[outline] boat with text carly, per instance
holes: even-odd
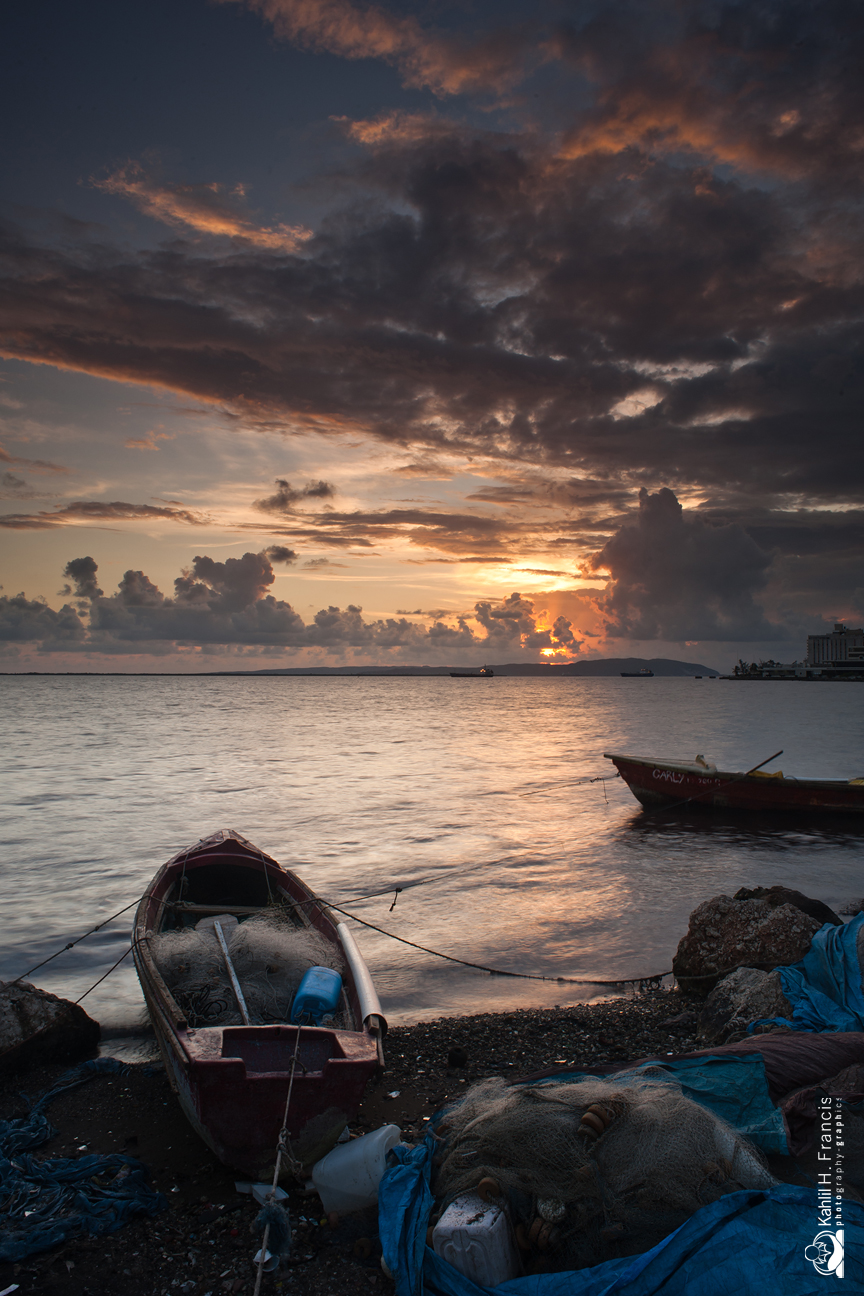
[[[765,811],[798,811],[864,814],[864,778],[838,779],[795,778],[779,771],[767,773],[757,766],[745,772],[719,770],[713,760],[698,754],[693,760],[667,760],[607,752],[604,757],[611,760],[637,800],[645,807],[717,808]]]
[[[301,880],[234,831],[220,831],[176,855],[156,873],[135,914],[133,950],[137,971],[171,1084],[189,1121],[220,1160],[258,1178],[272,1173],[290,1089],[286,1126],[294,1162],[308,1167],[329,1151],[359,1107],[368,1080],[383,1066],[382,1039],[387,1027],[368,970],[349,930]]]

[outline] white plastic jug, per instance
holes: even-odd
[[[313,1166],[311,1178],[326,1211],[345,1213],[371,1206],[377,1202],[379,1183],[384,1174],[387,1152],[401,1139],[401,1130],[397,1126],[390,1124],[335,1148]]]
[[[507,1217],[499,1206],[489,1204],[475,1194],[469,1193],[455,1199],[448,1207],[433,1230],[432,1245],[434,1251],[466,1277],[483,1287],[495,1287],[519,1275],[520,1267]]]

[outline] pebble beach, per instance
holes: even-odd
[[[219,1163],[186,1122],[162,1068],[134,1064],[125,1075],[101,1075],[55,1101],[47,1112],[58,1136],[38,1150],[41,1157],[120,1152],[139,1158],[150,1169],[154,1186],[165,1194],[168,1208],[151,1218],[140,1218],[105,1238],[82,1237],[16,1265],[0,1265],[0,1289],[71,1296],[121,1292],[126,1296],[251,1296],[256,1278],[251,1259],[259,1244],[255,1202],[235,1189],[236,1173]],[[439,1019],[390,1029],[386,1043],[387,1071],[369,1086],[351,1134],[362,1134],[389,1122],[399,1126],[406,1142],[420,1141],[432,1114],[457,1099],[472,1082],[493,1075],[515,1080],[558,1068],[587,1069],[650,1056],[672,1056],[700,1047],[695,1034],[699,998],[662,989],[599,1002]],[[340,1217],[325,1215],[319,1198],[296,1184],[287,1184],[294,1237],[292,1252],[274,1273],[264,1275],[262,1293],[308,1296],[355,1296],[359,1292],[393,1293],[395,1285],[381,1272],[375,1208]],[[0,1091],[0,1120],[25,1114],[26,1101],[49,1088],[66,1069],[55,1065],[4,1078]],[[804,1184],[807,1165],[776,1156],[770,1166],[777,1177]]]

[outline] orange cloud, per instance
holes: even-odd
[[[150,451],[157,451],[160,447],[155,443],[159,440],[166,440],[173,439],[173,434],[169,434],[161,431],[148,431],[144,437],[127,439],[124,444],[127,448]]]
[[[350,59],[377,58],[397,67],[406,86],[431,89],[437,95],[452,95],[475,91],[500,92],[524,76],[527,45],[518,33],[501,29],[471,43],[427,30],[412,16],[397,16],[375,5],[356,5],[347,0],[241,0],[248,7],[271,23],[278,37],[314,52],[326,52]]]
[[[257,247],[278,251],[294,252],[313,234],[306,227],[281,224],[271,227],[256,227],[238,205],[246,198],[244,188],[239,184],[229,191],[219,183],[175,185],[161,184],[137,162],[131,162],[103,180],[93,182],[98,189],[130,200],[143,212],[167,224],[187,226],[201,233],[229,237]]]
[[[50,472],[65,473],[70,471],[67,467],[55,464],[49,461],[28,458],[10,455],[0,444],[0,463],[15,464],[23,468],[38,472]]]

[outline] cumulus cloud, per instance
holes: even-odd
[[[55,611],[39,600],[30,600],[22,593],[14,597],[0,596],[0,641],[12,643],[24,643],[37,641],[45,651],[65,651],[80,645],[86,638],[86,629],[77,612],[71,605],[65,604],[59,611]]]
[[[61,592],[65,595],[72,594],[78,599],[85,602],[102,595],[103,591],[99,588],[96,579],[97,565],[93,557],[88,556],[71,560],[64,567],[63,575],[74,582],[74,590],[68,584]]]
[[[119,502],[77,501],[51,511],[43,511],[36,514],[9,514],[0,516],[0,527],[22,530],[50,529],[60,526],[84,522],[152,520],[162,519],[193,525],[204,525],[207,519],[186,509]]]
[[[665,487],[652,495],[642,488],[636,522],[623,525],[589,561],[589,571],[610,573],[610,588],[597,605],[606,618],[606,634],[643,640],[778,640],[788,637],[786,627],[769,623],[755,597],[765,590],[771,557],[738,524],[714,525],[683,509],[673,492]]]
[[[264,552],[271,562],[285,563],[287,565],[293,564],[297,560],[298,556],[295,551],[285,546],[277,545],[273,545],[266,548]],[[327,562],[322,559],[321,562]]]
[[[102,180],[92,180],[95,187],[107,193],[128,199],[149,216],[168,224],[190,228],[199,233],[229,237],[244,244],[280,252],[295,252],[313,233],[304,227],[280,224],[274,227],[257,227],[243,209],[246,196],[244,186],[238,185],[230,190],[216,182],[197,184],[169,184],[161,182],[140,163],[130,162]]]
[[[254,507],[265,512],[277,514],[289,514],[295,511],[294,506],[300,501],[332,498],[335,494],[335,487],[323,480],[308,483],[304,488],[293,488],[287,479],[277,478],[275,481],[276,491],[273,495],[254,501]]]
[[[28,601],[24,595],[0,600],[0,639],[37,643],[41,652],[74,651],[109,654],[164,654],[195,645],[210,650],[235,646],[294,654],[301,651],[340,657],[357,651],[382,661],[447,661],[454,652],[469,651],[480,656],[502,652],[523,660],[538,660],[538,654],[576,656],[581,647],[569,620],[559,615],[554,621],[517,592],[502,601],[481,600],[470,613],[409,613],[367,621],[359,605],[320,609],[307,624],[291,605],[268,592],[276,579],[267,551],[219,561],[200,554],[174,582],[174,597],[168,597],[140,570],[126,570],[115,593],[107,597],[97,583],[97,564],[90,556],[71,560],[63,572],[75,585],[66,588],[90,614],[87,625],[69,604],[56,613],[41,601]],[[410,615],[425,616],[426,624],[406,619]]]

